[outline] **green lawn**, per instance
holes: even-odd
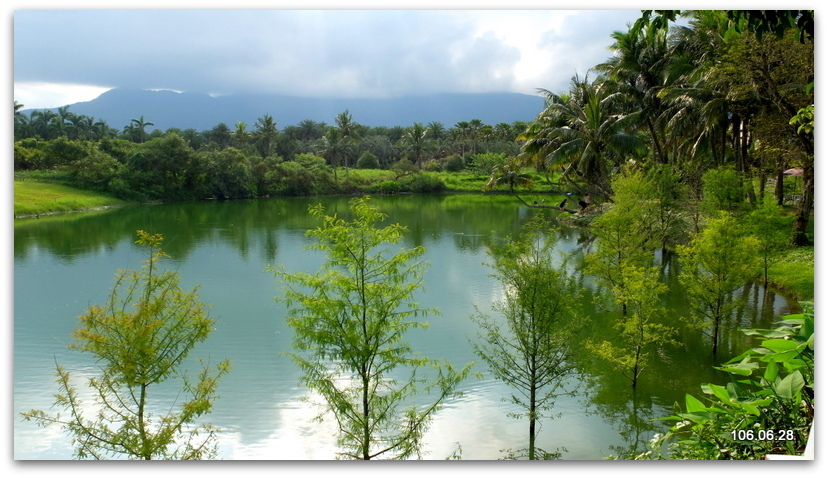
[[[814,247],[810,247],[799,247],[780,252],[776,258],[777,259],[768,271],[769,280],[799,300],[814,301],[815,274]]]
[[[110,206],[116,206],[125,204],[125,202],[110,196],[52,183],[27,180],[25,181],[14,181],[14,217],[95,209]]]

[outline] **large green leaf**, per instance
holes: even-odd
[[[725,387],[713,384],[707,384],[702,386],[702,390],[706,393],[711,394],[715,396],[725,404],[731,404],[736,397],[732,396]]]
[[[778,395],[783,398],[794,398],[801,390],[805,385],[805,381],[801,373],[797,370],[779,381],[775,386],[775,390]]]
[[[793,341],[784,339],[770,339],[762,342],[762,346],[767,348],[775,352],[786,352],[797,348],[799,344]]]
[[[770,361],[768,364],[764,374],[764,378],[770,383],[774,383],[778,375],[778,366],[776,361]]]
[[[686,393],[686,408],[689,413],[703,412],[707,411],[707,407],[700,401],[691,395]]]
[[[718,369],[730,373],[745,376],[749,376],[753,371],[758,369],[759,365],[755,362],[751,362],[749,358],[747,357],[737,364],[727,365],[720,367],[715,367]]]

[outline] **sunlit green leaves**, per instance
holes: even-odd
[[[57,380],[59,391],[55,396],[55,406],[67,412],[68,417],[54,416],[35,410],[23,414],[25,419],[34,420],[41,425],[60,424],[72,437],[77,458],[184,459],[213,458],[216,453],[216,429],[210,425],[195,426],[194,421],[212,410],[219,379],[229,371],[229,361],[220,362],[213,368],[204,362],[194,380],[181,370],[181,365],[196,344],[206,339],[215,321],[193,291],[181,291],[177,273],[169,271],[158,272],[158,263],[165,255],[160,249],[164,237],[139,231],[137,244],[151,248],[149,257],[141,271],[120,271],[106,304],[92,306],[80,319],[80,326],[73,334],[75,341],[69,347],[96,355],[101,366],[99,374],[88,379],[88,387],[92,392],[92,406],[82,403],[77,387],[71,383],[69,371],[57,365]],[[181,376],[183,395],[174,403],[163,404],[155,414],[149,401],[151,386],[177,376]]]

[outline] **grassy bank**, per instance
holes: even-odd
[[[814,246],[794,248],[777,253],[774,264],[769,268],[768,278],[775,286],[799,300],[814,301],[815,266],[814,257]]]
[[[86,191],[55,183],[26,180],[27,181],[14,181],[14,217],[20,217],[86,210],[123,205],[125,202],[107,195]]]

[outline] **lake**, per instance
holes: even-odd
[[[232,460],[326,460],[335,458],[335,423],[314,421],[317,412],[301,400],[308,392],[298,386],[300,371],[284,353],[290,348],[292,331],[285,325],[285,307],[275,301],[280,286],[266,267],[283,263],[286,270],[316,272],[324,258],[302,248],[312,242],[304,232],[319,225],[308,213],[308,205],[323,203],[329,213],[346,213],[348,197],[283,198],[143,206],[14,221],[14,458],[20,460],[71,459],[72,445],[59,427],[40,428],[19,418],[20,413],[34,408],[48,411],[53,402],[55,362],[64,365],[78,381],[95,373],[96,365],[88,355],[66,349],[79,315],[107,298],[117,269],[138,269],[146,258],[146,251],[134,244],[136,229],[164,235],[165,266],[179,271],[183,288],[200,285],[199,295],[218,319],[214,333],[190,355],[215,362],[230,358],[234,367],[219,385],[220,398],[208,420],[221,429],[218,458]],[[460,385],[464,396],[450,400],[436,416],[424,439],[424,459],[443,459],[459,449],[463,459],[485,460],[502,458],[506,450],[526,447],[528,422],[507,416],[520,410],[505,400],[511,389],[494,379],[470,347],[479,332],[471,317],[476,309],[493,315],[490,305],[502,296],[501,286],[490,274],[487,251],[494,235],[512,235],[535,214],[555,215],[553,211],[531,210],[504,195],[399,195],[372,199],[391,220],[407,227],[405,246],[423,245],[428,263],[424,290],[416,295],[421,307],[437,307],[442,315],[429,317],[430,328],[407,335],[415,351],[432,358],[446,358],[458,367],[473,361],[482,378],[470,378]],[[663,425],[650,419],[670,415],[675,402],[683,403],[685,393],[700,394],[700,383],[725,381],[712,367],[752,345],[736,327],[768,327],[777,316],[798,310],[798,304],[752,283],[737,291],[745,303],[732,317],[720,341],[719,362],[711,356],[709,342],[697,332],[681,329],[679,346],[667,348],[654,365],[644,371],[637,388],[593,358],[581,357],[578,366],[586,375],[576,396],[557,399],[553,418],[541,420],[537,446],[568,460],[596,460],[643,446]],[[596,289],[589,299],[577,302],[584,320],[583,337],[612,337],[615,317]],[[671,291],[665,300],[675,319],[687,309],[676,281],[676,258],[655,253]],[[589,250],[595,240],[587,230],[564,227],[557,234],[556,251],[576,255]],[[160,401],[175,399],[176,386],[160,386],[153,392]]]

